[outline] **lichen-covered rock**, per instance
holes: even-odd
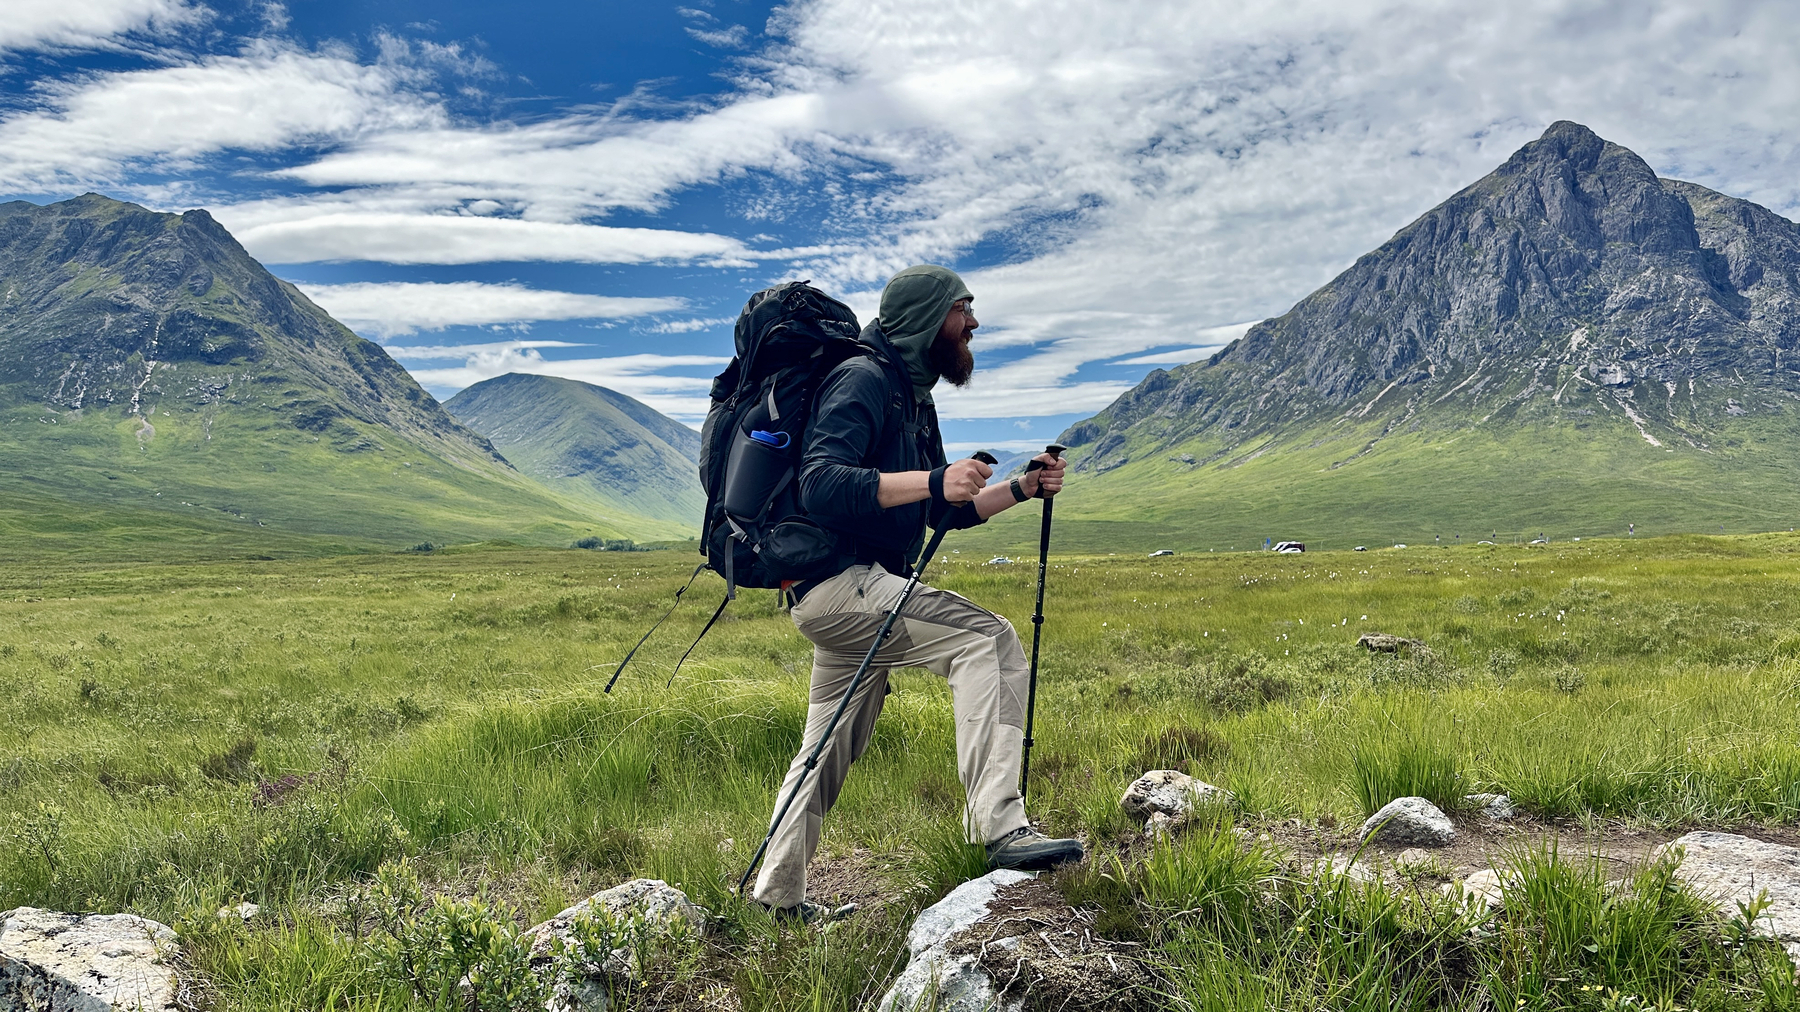
[[[1029,873],[1003,869],[964,883],[920,914],[909,931],[907,942],[910,956],[908,964],[878,1005],[879,1012],[910,1012],[917,1008],[932,1008],[942,1012],[1018,1012],[1023,1006],[1022,999],[1003,1003],[993,982],[974,955],[951,955],[947,945],[958,934],[987,917],[996,895],[1001,887],[1035,877]]]
[[[1440,847],[1454,841],[1456,831],[1449,817],[1428,800],[1421,797],[1402,797],[1390,802],[1364,822],[1358,833],[1359,839],[1385,845]]]
[[[1201,806],[1232,804],[1234,797],[1230,792],[1175,770],[1156,770],[1145,773],[1127,788],[1120,802],[1122,809],[1132,817],[1147,821],[1159,812],[1177,823],[1186,820]]]
[[[1356,644],[1372,652],[1397,652],[1402,648],[1423,648],[1425,644],[1418,640],[1385,633],[1374,632],[1362,634]]]
[[[1771,903],[1754,925],[1758,933],[1781,942],[1795,962],[1800,965],[1800,848],[1764,842],[1736,834],[1704,831],[1688,833],[1659,849],[1658,854],[1680,847],[1684,854],[1676,875],[1697,893],[1716,903],[1723,916],[1738,916],[1738,903],[1749,904],[1765,891]]]
[[[1381,877],[1378,871],[1366,864],[1354,861],[1351,857],[1343,855],[1332,855],[1315,863],[1311,869],[1313,876],[1321,878],[1344,878],[1356,884],[1363,885],[1380,882]]]
[[[557,940],[567,945],[576,939],[578,922],[585,918],[603,919],[622,929],[631,924],[647,930],[647,935],[625,932],[632,937],[619,939],[628,943],[614,947],[593,966],[591,978],[572,984],[559,982],[548,1008],[553,1012],[603,1012],[610,1007],[607,980],[637,980],[640,970],[636,954],[627,945],[653,943],[678,931],[706,932],[710,916],[680,890],[657,879],[635,879],[589,897],[528,930],[531,939],[530,960],[542,972],[548,971],[554,960]]]
[[[148,1012],[175,1008],[179,985],[174,967],[175,933],[163,924],[130,914],[76,915],[23,907],[0,914],[0,1012]]]

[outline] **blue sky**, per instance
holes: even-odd
[[[1523,2],[1496,6],[1420,0],[1296,0],[1262,7],[1207,0],[711,3],[206,2],[202,0],[12,0],[0,29],[0,195],[44,202],[96,190],[166,211],[206,206],[260,259],[394,355],[438,396],[509,370],[562,374],[622,390],[691,423],[704,411],[705,382],[729,352],[730,321],[748,293],[781,279],[810,278],[869,316],[884,278],[912,262],[946,262],[966,274],[981,318],[976,383],[939,397],[953,444],[1026,449],[1101,408],[1153,368],[1198,359],[1311,291],[1429,207],[1486,172],[1555,119],[1575,119],[1644,155],[1658,171],[1750,198],[1792,218],[1800,209],[1800,16],[1790,2]]]

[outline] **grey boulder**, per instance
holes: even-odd
[[[907,1012],[924,1007],[943,1012],[1020,1012],[1024,999],[1001,1000],[998,989],[975,955],[950,953],[950,944],[955,937],[989,916],[992,904],[1000,888],[1035,877],[1029,873],[1002,869],[964,883],[918,916],[908,934],[909,963],[877,1006],[878,1012]]]
[[[1364,822],[1358,833],[1359,839],[1380,844],[1407,847],[1413,846],[1442,847],[1453,841],[1456,835],[1455,827],[1447,815],[1427,799],[1419,797],[1402,797],[1390,802]]]
[[[0,1012],[145,1012],[175,1008],[180,985],[174,967],[176,933],[163,924],[130,914],[96,915],[65,914],[29,907],[22,907],[0,914]]]
[[[1168,822],[1179,823],[1185,821],[1201,806],[1230,805],[1235,799],[1230,792],[1175,770],[1154,770],[1146,773],[1129,785],[1119,803],[1126,814],[1147,822],[1159,814],[1167,821],[1158,820],[1162,829],[1172,828]]]
[[[1490,792],[1466,795],[1464,800],[1471,805],[1480,808],[1482,817],[1492,822],[1511,821],[1516,815],[1515,805],[1507,794]]]
[[[1749,904],[1765,891],[1771,903],[1755,923],[1757,933],[1781,942],[1795,963],[1800,965],[1800,848],[1768,843],[1736,834],[1706,831],[1690,832],[1659,849],[1659,855],[1680,847],[1684,854],[1676,875],[1695,892],[1715,903],[1723,916],[1739,916],[1738,903]]]

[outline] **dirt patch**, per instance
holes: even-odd
[[[856,848],[846,853],[816,857],[807,869],[807,894],[810,901],[835,907],[854,902],[863,911],[906,900],[909,890],[902,884],[906,879],[906,871],[895,858],[880,856],[867,848]]]
[[[1435,885],[1503,864],[1520,852],[1554,848],[1563,861],[1597,858],[1608,870],[1609,877],[1624,877],[1647,862],[1656,848],[1702,826],[1669,829],[1644,827],[1616,821],[1604,821],[1585,825],[1565,820],[1539,820],[1521,815],[1510,821],[1493,822],[1477,816],[1456,818],[1457,837],[1448,847],[1423,848],[1430,861],[1402,870],[1396,860],[1406,848],[1372,844],[1360,848],[1354,830],[1332,829],[1294,819],[1245,824],[1243,829],[1292,857],[1292,864],[1305,868],[1334,857],[1351,858],[1389,881]],[[1800,827],[1748,826],[1722,830],[1773,843],[1800,847]]]
[[[1141,957],[1145,950],[1139,944],[1107,940],[1092,933],[1093,913],[1075,910],[1049,880],[1036,879],[1001,888],[990,906],[991,915],[952,940],[946,950],[953,955],[974,955],[1005,997],[1022,999],[1030,1012],[1058,1010],[1147,1010],[1160,1007],[1161,982]]]

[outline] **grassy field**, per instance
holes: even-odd
[[[767,593],[746,592],[667,689],[668,669],[710,611],[708,576],[607,696],[600,686],[696,561],[686,552],[615,553],[480,546],[440,552],[144,565],[83,561],[0,564],[0,696],[13,701],[0,740],[0,905],[139,912],[177,925],[215,1008],[448,1008],[467,959],[508,966],[507,931],[634,874],[666,878],[724,917],[723,926],[638,1001],[755,1009],[853,1009],[881,994],[902,960],[910,914],[980,867],[955,837],[959,809],[948,690],[926,672],[900,672],[873,741],[826,826],[823,851],[837,874],[903,898],[821,934],[778,929],[728,893],[768,818],[775,783],[799,740],[810,649]],[[1345,827],[1393,796],[1421,793],[1454,807],[1466,792],[1504,789],[1537,819],[1594,829],[1795,824],[1800,814],[1800,537],[1785,534],[1305,554],[1058,556],[1052,570],[1031,811],[1053,831],[1082,833],[1099,854],[1057,885],[1149,950],[1166,992],[1197,1008],[1800,1008],[1791,967],[1767,944],[1739,942],[1651,866],[1620,894],[1582,861],[1520,852],[1531,901],[1485,921],[1442,901],[1284,878],[1266,888],[1275,860],[1217,826],[1147,852],[1116,805],[1123,786],[1147,768],[1180,767],[1238,794],[1243,822]],[[989,566],[968,546],[933,563],[933,578],[1028,627],[1034,565]],[[1430,646],[1409,656],[1369,655],[1353,645],[1368,630],[1418,637]],[[248,898],[266,910],[247,926],[220,922],[213,911]],[[421,952],[477,952],[421,977]],[[493,1009],[529,1005],[528,991],[483,998]]]
[[[1740,533],[1788,529],[1800,522],[1800,490],[1794,483],[1793,433],[1785,416],[1730,419],[1710,426],[1704,450],[1659,427],[1661,445],[1653,446],[1614,408],[1589,406],[1560,417],[1511,418],[1503,411],[1487,426],[1461,416],[1389,428],[1392,422],[1338,420],[1238,442],[1228,431],[1166,447],[1128,445],[1130,461],[1101,473],[1079,472],[1058,510],[1059,543],[1073,549],[1112,551],[1121,545],[1199,551],[1261,548],[1264,538],[1299,540],[1322,549],[1408,545],[1521,539],[1625,536],[1633,523],[1639,536],[1685,532]],[[1035,525],[1010,515],[978,532],[979,543],[996,549],[1035,544]],[[1078,460],[1092,448],[1076,448],[1070,456]]]

